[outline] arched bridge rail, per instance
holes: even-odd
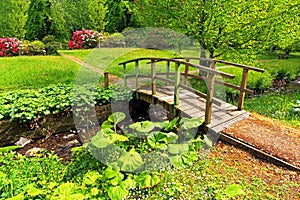
[[[157,92],[157,80],[162,81],[168,84],[172,84],[174,88],[173,103],[175,107],[179,105],[179,87],[196,95],[206,100],[205,101],[205,119],[204,121],[205,125],[209,126],[211,122],[213,104],[220,105],[224,102],[214,97],[214,92],[215,84],[221,84],[225,86],[240,91],[237,110],[240,111],[243,109],[245,95],[246,93],[253,94],[253,91],[246,88],[247,84],[248,76],[250,70],[261,72],[265,71],[262,69],[226,61],[202,58],[151,58],[145,57],[147,58],[138,58],[119,63],[119,65],[123,65],[124,81],[126,86],[128,78],[135,78],[136,90],[140,89],[139,78],[149,78],[151,81],[151,95],[155,96]],[[238,67],[243,69],[242,76],[242,80],[240,85],[236,85],[216,79],[217,76],[228,79],[232,79],[236,77],[231,74],[220,71],[216,69],[216,63],[220,63],[233,66]],[[205,94],[188,86],[188,78],[193,78],[206,81],[207,87],[207,93]],[[145,75],[140,74],[140,61],[150,61],[146,63],[151,65],[151,71],[149,74]],[[157,73],[155,64],[159,62],[166,62],[166,73]],[[127,64],[131,63],[135,63],[135,75],[127,75]],[[190,62],[191,60],[206,61],[210,62],[210,67],[204,66]],[[190,73],[195,71],[195,69],[205,73],[205,75],[195,75],[195,73]],[[105,73],[105,85],[108,86],[108,73]],[[171,72],[171,63],[175,63],[175,72]],[[184,83],[179,83],[182,75],[184,79]],[[174,80],[169,77],[174,76]],[[184,69],[180,68],[184,65]],[[193,68],[193,70],[189,69]]]

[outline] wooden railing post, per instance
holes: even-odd
[[[241,87],[238,103],[238,110],[242,110],[244,105],[245,91],[247,85],[248,75],[248,69],[244,68],[243,70],[242,79]]]
[[[139,88],[139,61],[135,61],[135,68],[136,78],[135,76],[136,80],[136,90],[140,89]]]
[[[189,69],[189,65],[185,65],[185,75],[184,84],[187,85],[188,83],[188,74],[187,76]],[[187,57],[186,62],[190,62],[190,59],[188,58]]]
[[[156,95],[156,76],[155,61],[153,58],[151,61],[151,81],[152,95]]]
[[[104,86],[105,90],[107,90],[109,86],[109,73],[108,72],[104,72]]]
[[[124,76],[123,74],[124,81],[124,85],[127,86],[127,82],[126,71],[126,64],[123,64],[123,72]]]
[[[169,79],[170,71],[170,61],[167,61],[166,70],[166,78]]]
[[[206,104],[205,117],[205,125],[209,125],[211,123],[212,111],[212,104],[214,93],[215,76],[216,75],[212,73],[208,73],[207,86],[208,87],[207,90]],[[214,69],[216,64],[213,60],[211,68]]]
[[[178,63],[176,63],[175,68],[175,78],[174,93],[174,106],[178,106],[179,104],[179,92],[180,76],[180,64]]]

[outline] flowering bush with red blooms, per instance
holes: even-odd
[[[20,46],[21,42],[18,39],[14,38],[0,38],[0,57],[9,56],[14,56],[19,55]]]
[[[74,32],[71,40],[69,41],[68,46],[69,49],[85,49],[94,48],[97,46],[98,42],[102,35],[98,32],[90,30],[79,30],[81,31],[76,31]]]

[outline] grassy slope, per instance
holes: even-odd
[[[71,84],[74,80],[79,67],[79,65],[71,61],[59,56],[38,56],[32,57],[23,56],[19,57],[0,58],[0,91],[5,91],[14,89],[31,88],[38,88],[46,86],[50,84],[62,83]]]

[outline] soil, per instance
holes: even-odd
[[[300,166],[300,129],[295,127],[290,126],[263,116],[259,115],[253,112],[250,117],[247,119],[237,123],[232,126],[227,128],[224,132],[229,135],[239,139],[263,151],[281,159],[290,163],[294,165],[299,168]]]
[[[62,133],[49,136],[49,137],[34,140],[20,149],[16,150],[19,153],[25,155],[27,151],[34,148],[38,148],[46,150],[50,152],[52,151],[56,154],[61,158],[62,158],[62,162],[70,161],[72,156],[72,151],[70,150],[74,147],[82,145],[82,144],[81,140],[79,136],[76,132],[77,131],[71,131]]]

